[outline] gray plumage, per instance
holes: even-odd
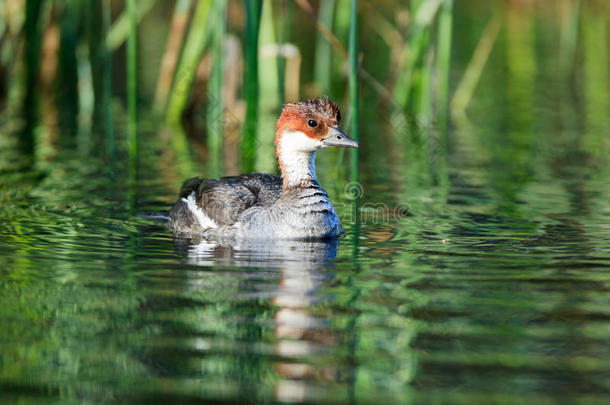
[[[336,237],[343,232],[338,218],[326,192],[320,187],[316,180],[309,179],[294,187],[283,190],[281,176],[257,173],[243,175],[211,179],[195,178],[185,181],[181,189],[180,198],[170,212],[170,224],[176,232],[183,234],[196,233],[214,240],[239,238],[272,239],[324,239]],[[210,219],[216,223],[216,227],[204,229],[185,200],[193,195],[197,207]]]

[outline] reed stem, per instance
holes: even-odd
[[[177,68],[175,74],[173,87],[169,97],[166,118],[173,125],[180,122],[180,118],[189,98],[194,77],[202,55],[208,45],[211,31],[207,25],[207,23],[211,8],[212,0],[201,0],[198,4],[195,10],[191,25],[185,41],[184,48]]]
[[[358,62],[358,21],[357,16],[358,0],[351,0],[349,38],[349,43],[348,47],[350,68],[349,81],[349,85],[351,120],[351,134],[353,139],[359,141],[359,103],[358,80],[359,65]],[[350,175],[352,181],[358,181],[358,149],[352,149],[350,155],[351,156],[350,165],[351,170]]]
[[[437,78],[436,101],[437,140],[438,148],[431,152],[436,153],[435,163],[438,167],[437,174],[437,179],[440,193],[444,201],[446,201],[449,188],[449,181],[447,155],[449,138],[449,103],[451,59],[453,11],[453,0],[445,0],[440,13],[438,31],[437,54]]]
[[[104,40],[103,45],[103,54],[102,58],[103,70],[103,96],[101,97],[105,128],[107,154],[112,161],[116,158],[116,145],[114,131],[112,111],[112,52]],[[103,38],[107,37],[111,24],[111,0],[103,0],[102,6],[103,32]]]
[[[32,0],[25,3],[25,20],[24,24],[26,69],[25,80],[25,94],[23,102],[23,116],[25,120],[25,126],[22,132],[20,140],[20,146],[23,152],[27,155],[34,155],[34,129],[37,124],[38,118],[38,101],[36,88],[38,83],[40,60],[42,30],[40,21],[43,10],[44,0]]]
[[[452,39],[452,16],[453,0],[445,0],[441,10],[438,29],[437,68],[438,79],[437,82],[437,123],[439,130],[445,133],[448,126],[449,95],[450,75],[450,66]]]
[[[451,110],[453,118],[463,117],[482,74],[498,36],[502,23],[502,15],[499,8],[491,18],[484,31],[479,41],[472,57],[466,68],[464,73],[455,90],[451,102]]]
[[[262,0],[244,0],[244,4],[246,9],[246,24],[245,75],[244,79],[245,85],[245,95],[247,106],[241,152],[242,154],[242,166],[243,170],[248,171],[254,170],[256,159],[256,133],[258,113],[258,96],[259,92],[258,73],[258,41],[261,13],[263,2]]]
[[[411,8],[412,21],[409,30],[409,36],[403,52],[404,56],[402,63],[402,73],[397,81],[394,92],[394,96],[405,109],[410,105],[413,85],[413,77],[416,67],[422,56],[429,41],[429,29],[440,6],[442,0],[429,0],[425,2],[419,0],[417,1],[412,1]]]
[[[213,15],[216,22],[214,27],[212,47],[214,63],[208,85],[207,118],[208,170],[211,177],[221,176],[222,168],[223,144],[224,117],[223,84],[224,63],[223,58],[223,40],[225,33],[225,17],[226,4],[225,0],[217,0],[214,5]]]
[[[72,136],[77,134],[78,124],[77,119],[79,112],[79,108],[78,101],[79,97],[78,80],[78,66],[76,50],[78,33],[76,24],[78,12],[77,11],[78,5],[73,1],[64,1],[64,6],[61,12],[58,16],[58,20],[60,33],[60,43],[58,57],[58,71],[62,73],[57,75],[56,84],[58,88],[57,95],[57,101],[61,107],[58,111],[58,123],[61,130],[61,135],[68,135]]]
[[[324,37],[322,33],[318,31],[316,41],[315,58],[314,75],[315,81],[319,88],[322,94],[329,95],[331,86],[331,67],[332,55],[330,42]],[[318,13],[318,24],[325,26],[330,30],[332,30],[332,26],[335,3],[335,0],[327,0],[320,3],[320,7]]]
[[[163,111],[167,102],[167,97],[171,87],[181,48],[188,23],[189,11],[191,7],[191,0],[177,0],[175,5],[169,32],[165,51],[162,59],[160,71],[155,94],[155,108],[159,111]]]
[[[138,151],[137,104],[137,19],[136,0],[126,0],[127,11],[129,16],[129,35],[127,41],[127,80],[128,102],[128,149],[129,163],[130,203],[129,205],[132,212],[135,208],[135,184],[137,179]]]
[[[128,9],[118,17],[108,32],[106,38],[106,44],[111,51],[117,50],[128,38],[131,32],[131,21],[132,16]],[[139,22],[152,8],[157,0],[138,0],[136,6],[135,13],[136,22]]]
[[[607,91],[610,87],[610,69],[608,65],[608,50],[607,43],[599,39],[608,37],[608,26],[607,19],[595,11],[594,7],[590,5],[583,9],[582,16],[583,20],[582,27],[582,43],[584,58],[584,92],[586,128],[586,134],[583,141],[585,149],[590,151],[591,155],[597,158],[607,159],[609,121],[608,116],[610,109],[610,104]],[[604,136],[606,141],[604,149]]]
[[[278,44],[282,46],[290,41],[289,35],[292,18],[292,1],[283,0],[280,5],[281,25],[278,31]],[[286,94],[286,68],[287,62],[285,57],[277,57],[278,85],[278,92],[280,103],[287,101]]]

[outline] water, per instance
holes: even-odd
[[[432,124],[412,124],[373,103],[364,86],[359,183],[349,183],[343,167],[349,159],[329,150],[318,153],[318,176],[340,214],[347,234],[336,243],[308,242],[246,243],[226,247],[206,241],[174,238],[164,221],[184,178],[209,172],[197,151],[184,154],[179,137],[141,106],[139,171],[135,176],[126,151],[126,124],[120,107],[114,106],[118,151],[115,159],[106,157],[103,129],[82,134],[76,116],[43,98],[32,150],[19,144],[19,114],[0,121],[0,352],[0,402],[29,404],[52,403],[178,403],[202,401],[236,403],[610,403],[610,177],[607,96],[586,56],[577,56],[570,74],[558,71],[551,17],[538,10],[535,36],[519,24],[527,19],[507,19],[508,33],[499,39],[466,115],[453,117],[446,139]],[[476,21],[476,6],[456,10],[455,29],[459,45],[453,53],[453,78],[459,79],[479,38],[460,33]],[[272,156],[273,151],[262,147],[260,153]],[[476,35],[485,27],[477,19]]]
[[[608,172],[582,163],[581,151],[550,150],[532,155],[526,184],[514,182],[512,169],[480,165],[472,148],[454,147],[445,172],[447,183],[417,187],[418,175],[411,191],[390,184],[403,178],[380,180],[364,161],[361,188],[344,193],[345,180],[320,180],[332,193],[348,234],[336,244],[288,242],[219,246],[203,241],[174,239],[162,219],[175,197],[180,178],[163,178],[163,152],[150,146],[138,183],[130,186],[120,165],[113,167],[66,147],[36,170],[4,171],[1,179],[0,248],[2,298],[0,379],[4,398],[29,403],[76,401],[166,402],[196,399],[343,403],[378,401],[498,402],[573,400],[604,402],[610,393],[610,332]],[[353,223],[353,195],[361,195],[359,225]],[[397,161],[403,173],[408,173],[410,161]],[[388,165],[380,170],[400,171]]]

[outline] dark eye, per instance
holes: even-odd
[[[316,121],[312,119],[311,118],[308,122],[308,126],[312,128],[314,128],[318,126],[318,125],[317,121]]]

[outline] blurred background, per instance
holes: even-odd
[[[341,104],[348,129],[353,115],[348,85],[352,76],[358,76],[362,102],[354,120],[366,129],[373,128],[360,155],[382,166],[402,150],[401,143],[422,142],[445,149],[449,145],[445,135],[450,114],[452,126],[468,134],[452,144],[486,142],[467,127],[474,124],[468,116],[493,121],[500,129],[508,125],[524,144],[533,142],[529,128],[556,125],[558,117],[569,125],[586,128],[584,142],[594,155],[601,158],[608,113],[608,42],[606,2],[563,0],[551,3],[529,0],[493,1],[359,1],[360,22],[351,19],[351,1],[170,1],[143,0],[131,3],[123,1],[2,1],[0,35],[0,101],[3,143],[19,143],[23,165],[48,163],[57,151],[68,147],[116,163],[128,158],[135,166],[147,143],[162,142],[164,157],[163,175],[183,177],[200,172],[202,164],[212,176],[255,170],[269,172],[277,170],[273,152],[274,123],[284,102],[327,95]],[[358,37],[357,52],[348,55],[350,27],[355,26]],[[4,158],[4,166],[13,167],[19,162]],[[350,65],[350,58],[359,61],[358,73]],[[538,91],[550,99],[535,99]],[[583,114],[568,116],[574,108]],[[548,113],[545,121],[537,112]]]
[[[599,0],[0,0],[0,301],[0,389],[9,401],[155,401],[212,399],[216,401],[366,403],[383,397],[391,402],[546,402],[573,399],[596,404],[610,398],[610,236],[610,70],[610,1]],[[252,171],[277,173],[273,142],[275,121],[285,101],[328,96],[341,106],[344,130],[360,138],[359,151],[326,150],[317,155],[318,178],[337,208],[347,233],[338,245],[219,246],[174,238],[162,223],[184,179],[195,176],[214,177]]]

